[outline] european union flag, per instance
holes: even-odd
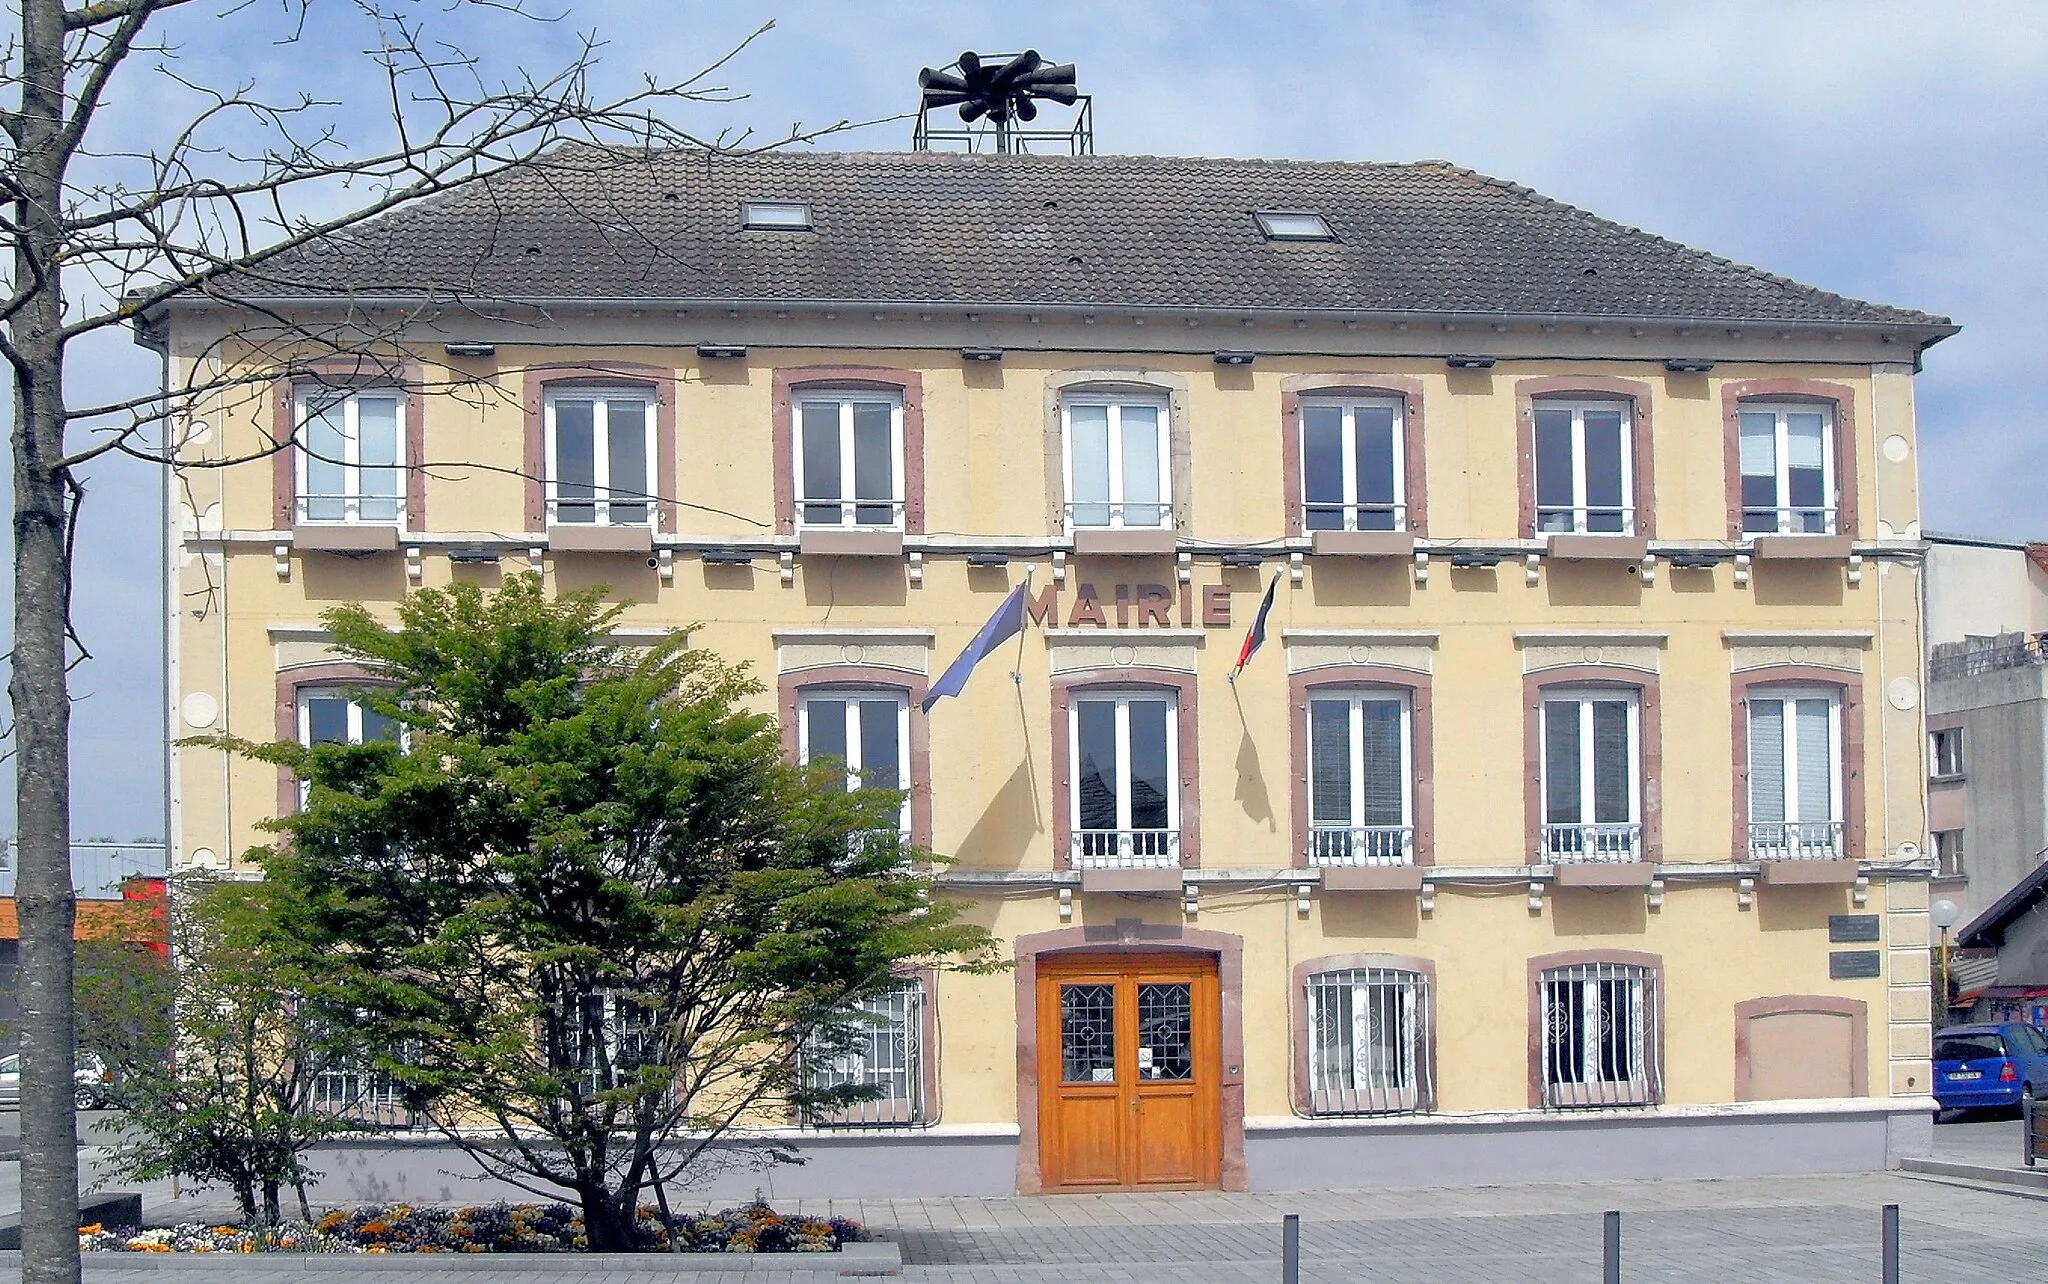
[[[1005,640],[1020,633],[1025,622],[1027,581],[1012,591],[967,646],[930,689],[921,707],[927,714],[942,697],[959,696],[977,664]]]

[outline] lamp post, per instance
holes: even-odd
[[[1930,908],[1930,916],[1940,933],[1939,973],[1940,977],[1939,1005],[1936,1026],[1945,1025],[1949,1012],[1950,976],[1949,933],[1960,917],[1960,909],[1953,901],[1942,899],[1934,902]]]

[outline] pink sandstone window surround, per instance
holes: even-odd
[[[1628,465],[1623,481],[1624,502],[1630,509],[1629,533],[1645,539],[1657,537],[1651,385],[1645,382],[1600,375],[1525,378],[1515,382],[1520,512],[1518,532],[1526,539],[1539,535],[1536,456],[1537,436],[1536,412],[1547,403],[1561,407],[1591,407],[1603,402],[1617,403],[1624,410]]]
[[[1840,791],[1841,830],[1839,859],[1862,860],[1865,846],[1865,783],[1864,778],[1865,738],[1862,675],[1813,666],[1779,665],[1735,674],[1732,681],[1731,762],[1734,784],[1730,859],[1740,861],[1755,860],[1751,810],[1752,802],[1751,715],[1749,706],[1753,696],[1768,696],[1774,692],[1830,692],[1839,709],[1839,758],[1835,766],[1835,781]]]
[[[1626,693],[1634,702],[1636,755],[1633,763],[1638,811],[1634,823],[1638,828],[1633,859],[1651,863],[1661,859],[1661,708],[1657,674],[1613,665],[1576,665],[1537,670],[1524,676],[1525,734],[1525,839],[1531,862],[1545,863],[1556,827],[1546,822],[1544,704],[1547,697],[1566,699],[1579,695]],[[1582,840],[1600,847],[1605,829],[1592,817],[1576,822],[1595,831]],[[1570,855],[1623,857],[1618,852],[1581,851],[1566,844]]]
[[[272,454],[273,528],[286,531],[299,522],[303,446],[302,403],[308,393],[341,395],[389,390],[399,397],[398,415],[402,430],[399,465],[402,469],[400,521],[388,523],[416,533],[427,528],[424,432],[424,397],[420,395],[422,377],[418,365],[410,360],[393,363],[367,356],[326,358],[307,363],[273,384],[270,438],[281,447]]]
[[[792,535],[798,529],[796,461],[797,408],[807,394],[876,393],[893,399],[900,407],[899,469],[902,481],[900,530],[911,535],[925,534],[925,408],[921,374],[914,370],[859,366],[819,366],[778,369],[773,372],[773,402],[774,424],[773,459],[777,532]],[[887,523],[856,522],[851,524],[869,526]]]
[[[1730,381],[1721,385],[1728,539],[1744,540],[1741,445],[1741,416],[1745,405],[1806,404],[1826,409],[1830,420],[1831,450],[1834,480],[1835,535],[1858,538],[1858,489],[1854,388],[1845,384],[1799,378],[1770,378]]]
[[[1293,375],[1282,380],[1280,438],[1286,529],[1289,536],[1301,536],[1305,530],[1302,405],[1385,402],[1399,409],[1399,457],[1404,524],[1393,527],[1425,538],[1428,533],[1428,498],[1426,480],[1423,389],[1421,380],[1408,376],[1364,372]]]
[[[785,753],[791,762],[800,761],[802,722],[806,695],[858,698],[863,693],[901,701],[908,712],[903,789],[906,794],[910,841],[925,850],[932,846],[931,763],[928,720],[917,710],[927,692],[926,676],[872,665],[835,665],[788,671],[778,675],[778,717]]]
[[[1318,668],[1290,675],[1290,751],[1294,770],[1292,863],[1299,868],[1312,864],[1311,850],[1319,840],[1327,850],[1332,843],[1349,848],[1346,852],[1326,851],[1331,863],[1400,864],[1429,865],[1434,863],[1432,692],[1430,675],[1383,666],[1348,665]],[[1338,700],[1353,696],[1397,700],[1403,704],[1405,737],[1403,775],[1406,809],[1398,861],[1392,848],[1377,836],[1361,834],[1348,844],[1335,834],[1318,840],[1311,738],[1311,703],[1319,698]],[[1354,815],[1346,828],[1366,827],[1368,820]]]
[[[1080,868],[1092,862],[1107,867],[1196,868],[1201,863],[1197,686],[1193,674],[1137,668],[1054,677],[1052,690],[1053,862],[1055,869]],[[1095,702],[1096,726],[1120,737],[1149,711],[1127,711],[1129,698],[1144,701],[1166,701],[1170,786],[1179,790],[1169,809],[1170,823],[1163,829],[1154,825],[1084,827],[1077,842],[1075,789],[1080,770],[1074,746],[1083,733],[1078,717],[1091,711],[1081,707]],[[1126,699],[1126,710],[1114,710],[1105,724],[1098,705],[1116,701]],[[1132,775],[1119,764],[1126,789]]]
[[[675,370],[643,363],[622,361],[585,365],[545,365],[525,369],[522,402],[524,416],[523,468],[525,519],[527,530],[539,533],[547,528],[548,465],[546,428],[547,402],[551,395],[578,390],[644,390],[653,404],[653,486],[659,517],[658,530],[674,533],[678,523],[676,391]]]

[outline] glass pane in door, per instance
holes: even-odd
[[[1183,1081],[1192,1078],[1191,1009],[1192,986],[1184,982],[1139,984],[1138,991],[1137,1073],[1140,1080],[1166,1080]]]
[[[1060,986],[1062,1081],[1068,1083],[1113,1083],[1115,1079],[1114,986],[1109,984],[1073,984]]]

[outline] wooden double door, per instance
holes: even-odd
[[[1040,960],[1038,975],[1039,1162],[1044,1189],[1214,1188],[1221,1178],[1220,1013],[1217,970],[1213,959],[1123,954]]]

